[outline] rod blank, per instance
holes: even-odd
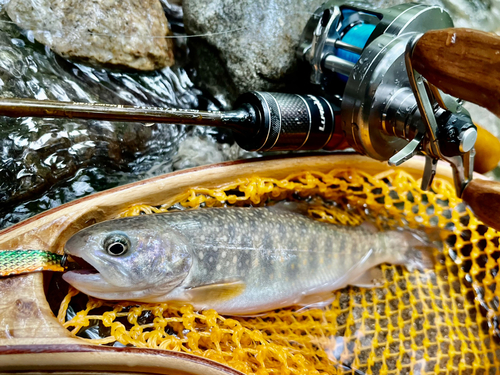
[[[155,107],[142,107],[95,103],[64,102],[45,100],[0,98],[0,115],[11,117],[70,118],[117,121],[134,122],[149,122],[173,124],[200,125],[228,128],[239,131],[250,131],[254,128],[248,126],[252,119],[248,111],[243,109],[231,111],[202,111],[198,110]]]

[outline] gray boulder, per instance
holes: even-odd
[[[92,65],[143,70],[153,70],[171,66],[174,62],[172,40],[164,37],[169,34],[168,23],[159,0],[11,0],[6,9],[10,18],[21,28],[32,31],[36,40],[48,46],[58,54],[66,58],[83,61]]]
[[[224,104],[230,104],[238,95],[251,90],[274,90],[281,89],[290,81],[297,66],[295,51],[302,31],[309,18],[318,6],[322,4],[322,0],[183,0],[185,26],[189,34],[214,34],[190,39],[190,43],[193,61],[197,72],[196,82],[210,92]]]

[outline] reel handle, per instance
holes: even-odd
[[[475,30],[459,28],[428,31],[418,40],[413,50],[411,57],[413,68],[422,75],[432,84],[447,94],[472,102],[486,108],[500,117],[500,37],[494,34]],[[472,210],[477,217],[487,225],[500,231],[500,182],[472,179],[466,186],[462,194],[462,199]],[[483,151],[481,145],[475,145],[479,152]],[[486,149],[491,149],[491,144]]]
[[[463,192],[462,197],[463,201],[471,208],[477,218],[487,225],[496,230],[500,230],[500,182],[485,180],[473,179],[468,183]]]
[[[500,117],[500,36],[490,33],[464,28],[450,28],[446,29],[429,31],[422,35],[414,47],[411,59],[414,69],[424,76],[428,81],[444,92],[455,97],[472,102],[486,108]]]

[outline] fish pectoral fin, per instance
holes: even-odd
[[[363,273],[357,278],[350,282],[349,284],[355,286],[362,288],[372,288],[379,287],[384,285],[385,279],[384,275],[381,269],[377,266],[369,269]]]
[[[188,289],[188,293],[194,301],[213,302],[217,301],[218,302],[228,300],[233,298],[243,293],[246,286],[244,282],[240,280],[233,280],[229,281],[224,281],[222,282],[192,287]]]

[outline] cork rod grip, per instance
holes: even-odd
[[[464,28],[451,28],[426,32],[418,41],[415,47],[411,58],[414,69],[424,76],[427,80],[446,93],[451,95],[477,104],[486,108],[500,117],[500,36],[490,33]]]

